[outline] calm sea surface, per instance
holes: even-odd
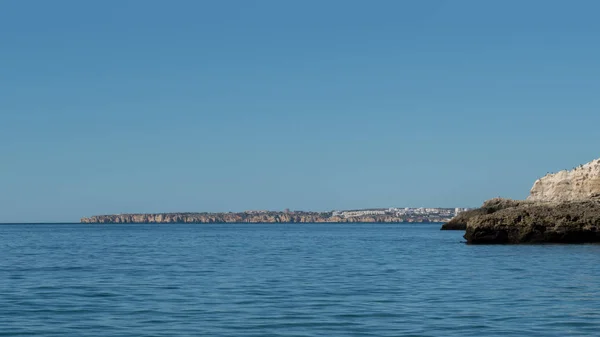
[[[468,246],[463,243],[462,232],[439,230],[439,225],[383,224],[242,224],[234,225],[0,225],[0,336],[497,336],[598,336],[600,329],[600,245],[488,246]]]

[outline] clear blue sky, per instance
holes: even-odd
[[[549,171],[570,168],[600,156],[600,1],[459,1],[353,1],[349,0],[259,1],[159,1],[1,0],[0,6],[0,222],[45,221],[77,221],[83,216],[108,213],[190,211],[240,211],[248,209],[292,209],[321,210],[399,206],[477,206],[490,197],[524,198],[535,179]]]

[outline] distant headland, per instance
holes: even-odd
[[[206,212],[200,213],[161,213],[100,215],[81,218],[80,223],[96,223],[101,224],[124,223],[398,223],[405,222],[428,223],[441,223],[446,222],[460,213],[469,210],[465,208],[386,208],[384,209],[369,209],[322,212],[298,211],[268,211],[264,210],[256,211],[210,213]]]

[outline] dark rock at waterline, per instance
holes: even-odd
[[[448,222],[442,225],[441,230],[466,230],[467,224],[469,220],[477,216],[491,214],[500,210],[521,205],[531,203],[527,201],[514,200],[499,198],[495,198],[484,202],[482,207],[460,213]]]
[[[483,215],[487,214],[483,208],[476,209],[465,211],[459,214],[446,223],[442,224],[441,230],[466,230],[466,226],[469,219],[475,216],[479,215]]]
[[[530,202],[514,207],[507,208],[488,214],[474,216],[468,220],[464,237],[469,244],[506,244],[529,243],[585,243],[600,242],[600,201],[596,200],[557,203],[548,203]]]

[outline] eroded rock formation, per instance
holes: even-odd
[[[511,208],[504,209],[487,215],[475,217],[469,221],[466,230],[465,237],[470,244],[488,244],[492,243],[499,244],[532,243],[569,243],[600,242],[600,202],[594,200],[584,201],[566,202],[557,204],[547,203],[531,203]]]
[[[507,199],[499,198],[495,198],[484,202],[482,207],[460,213],[448,222],[442,225],[442,230],[466,230],[466,227],[469,220],[477,216],[482,215],[491,214],[500,210],[511,207],[515,207],[519,205],[525,203],[529,203],[526,201],[522,201]]]
[[[535,182],[526,201],[513,201],[503,204],[509,206],[490,212],[485,206],[471,213],[463,219],[457,219],[466,222],[466,232],[464,236],[468,243],[480,244],[551,243],[581,243],[600,242],[600,160],[595,160],[587,164],[582,165],[572,170],[549,174]]]

